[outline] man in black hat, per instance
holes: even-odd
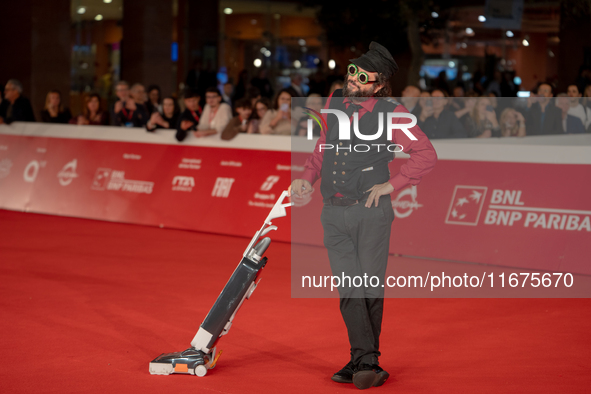
[[[367,53],[356,59],[351,60],[343,89],[335,91],[324,108],[344,112],[355,123],[363,138],[351,132],[349,138],[340,139],[340,124],[335,116],[326,117],[328,129],[322,131],[314,152],[307,161],[302,179],[295,179],[290,187],[295,199],[313,191],[312,184],[321,177],[321,192],[324,203],[321,219],[324,230],[324,244],[327,249],[333,277],[376,277],[384,284],[388,256],[391,225],[394,218],[390,194],[410,184],[415,185],[433,168],[437,159],[436,153],[428,139],[417,126],[407,129],[416,139],[410,138],[402,128],[395,128],[389,141],[384,127],[377,137],[378,121],[385,118],[387,113],[409,114],[407,109],[390,98],[389,78],[397,72],[398,66],[387,49],[378,43],[372,42]],[[348,331],[351,358],[347,365],[333,375],[332,380],[342,383],[354,383],[359,390],[382,385],[390,375],[379,366],[379,338],[381,331],[384,289],[381,285],[362,287],[341,283],[339,290],[341,313]],[[404,152],[410,154],[410,158],[401,168],[399,173],[391,177],[388,166],[394,155],[391,150],[383,147],[393,144],[401,145]],[[407,124],[409,119],[394,117],[394,123]],[[357,149],[358,145],[372,146],[369,150]]]

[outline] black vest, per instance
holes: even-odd
[[[351,122],[351,139],[340,141],[339,137],[337,116],[333,114],[327,114],[327,123],[328,127],[326,138],[327,149],[322,148],[324,153],[321,175],[321,193],[324,198],[329,198],[339,193],[348,198],[361,199],[365,196],[368,189],[375,185],[387,182],[390,178],[388,163],[393,160],[394,154],[386,148],[393,143],[387,139],[387,129],[385,125],[388,113],[393,111],[398,104],[393,100],[386,98],[380,98],[375,105],[372,112],[367,112],[359,120],[359,133],[365,135],[374,135],[378,129],[378,113],[382,113],[383,130],[381,136],[375,140],[360,140],[353,131],[353,122]],[[342,90],[335,90],[330,103],[330,109],[336,109],[345,112],[346,107],[342,97]],[[328,149],[331,144],[334,148]]]

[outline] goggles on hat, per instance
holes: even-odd
[[[364,72],[360,72],[355,64],[351,63],[348,67],[347,69],[349,75],[353,76],[357,75],[357,78],[358,82],[364,85],[370,83],[374,83],[378,81],[376,80],[369,80],[369,78],[368,74]]]

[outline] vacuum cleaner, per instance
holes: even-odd
[[[180,373],[194,375],[201,377],[205,376],[208,370],[214,368],[221,352],[216,353],[216,345],[219,339],[230,330],[234,317],[245,300],[250,298],[257,286],[260,274],[267,262],[267,257],[263,257],[272,240],[264,235],[278,228],[270,222],[274,219],[286,216],[286,207],[292,206],[293,202],[283,203],[284,199],[288,196],[288,192],[284,190],[271,210],[264,223],[251,240],[243,255],[242,259],[235,270],[202,323],[191,343],[191,347],[181,352],[166,353],[162,354],[149,363],[149,374],[158,375],[169,375],[175,373]]]

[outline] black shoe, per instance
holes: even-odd
[[[349,362],[348,364],[339,371],[333,375],[331,379],[336,382],[341,383],[353,383],[353,376],[357,370],[355,364],[354,366],[353,362]]]
[[[389,374],[377,365],[360,364],[357,371],[353,376],[353,382],[358,389],[366,389],[372,387],[377,387],[382,385],[389,378]]]

